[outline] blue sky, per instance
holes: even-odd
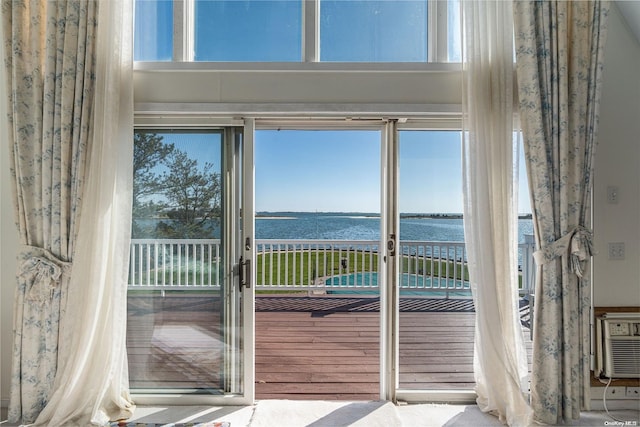
[[[423,62],[427,60],[427,0],[323,0],[320,4],[320,61]],[[302,61],[302,0],[195,0],[194,39],[195,61]],[[141,61],[171,61],[173,37],[172,0],[136,0],[136,12],[134,50],[135,59]]]
[[[353,130],[257,130],[255,153],[255,198],[257,211],[380,212],[380,182],[381,144],[379,131]],[[400,181],[399,200],[401,212],[428,213],[462,213],[462,177],[460,133],[453,131],[400,131]],[[165,141],[173,143],[198,161],[201,167],[206,162],[214,163],[216,171],[221,171],[221,134],[176,133],[165,135]],[[519,212],[524,213],[530,212],[524,169],[520,168],[521,200]]]
[[[287,211],[380,212],[380,135],[378,131],[256,131],[255,165],[256,211]]]
[[[299,61],[301,56],[302,25],[301,27],[302,3],[297,1],[227,1],[195,0],[195,60],[208,61]]]
[[[256,131],[255,168],[256,211],[307,211],[380,212],[380,132],[352,130],[346,131]],[[460,133],[453,131],[400,131],[400,179],[399,202],[401,212],[430,213],[462,213],[462,174]],[[518,212],[525,213],[530,212],[524,172],[521,168],[520,204]]]

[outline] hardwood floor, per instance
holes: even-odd
[[[256,350],[255,371],[257,399],[375,400],[379,398],[379,302],[377,298],[357,296],[289,296],[262,295],[256,297]],[[220,300],[211,296],[191,294],[171,295],[129,296],[128,341],[131,386],[135,389],[174,388],[199,388],[213,391],[222,387],[219,371],[222,365],[223,341],[220,329]],[[400,389],[473,389],[473,346],[474,314],[471,300],[449,300],[408,297],[401,299],[399,323],[400,369],[399,375]]]

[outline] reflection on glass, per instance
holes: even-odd
[[[199,61],[301,61],[302,55],[301,41],[302,29],[302,0],[251,0],[243,1],[231,0],[225,1],[195,0],[195,51],[194,60]]]
[[[139,61],[172,61],[173,32],[173,4],[172,0],[136,0],[135,5],[134,52],[134,60]]]
[[[320,4],[320,61],[369,62],[423,62],[427,60],[427,0],[367,1],[322,0]]]
[[[127,344],[131,387],[135,389],[186,389],[209,393],[222,393],[229,379],[225,377],[224,356],[228,349],[225,344],[227,331],[221,294],[226,287],[223,275],[224,255],[221,249],[222,200],[221,169],[222,134],[218,132],[201,132],[137,131],[134,136],[134,186],[131,260],[129,279]]]

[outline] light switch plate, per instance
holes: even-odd
[[[619,187],[617,186],[608,186],[607,189],[607,199],[608,203],[613,204],[617,204],[619,201]]]
[[[609,243],[609,260],[624,260],[625,258],[625,246],[624,242],[615,242],[613,243]]]

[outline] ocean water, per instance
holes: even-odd
[[[365,213],[326,213],[304,212],[286,212],[266,213],[262,212],[257,214],[255,223],[256,239],[290,239],[313,240],[380,240],[380,219],[378,215]],[[413,216],[400,218],[400,240],[405,240],[453,242],[464,242],[463,220],[459,218],[429,218]],[[134,233],[134,238],[162,238],[155,230],[156,225],[162,221],[168,223],[173,221],[166,219],[136,219],[137,229]],[[533,233],[532,219],[519,219],[519,243],[524,243],[524,235]],[[207,228],[211,234],[200,238],[220,238],[219,224],[213,220]]]
[[[380,217],[374,214],[352,213],[319,213],[297,212],[278,212],[276,213],[259,213],[256,218],[255,230],[257,239],[350,240],[378,240],[380,236]],[[464,241],[463,220],[458,218],[434,218],[411,217],[400,219],[400,240],[416,240],[458,242]],[[519,243],[524,243],[524,235],[533,233],[532,219],[519,219]]]

